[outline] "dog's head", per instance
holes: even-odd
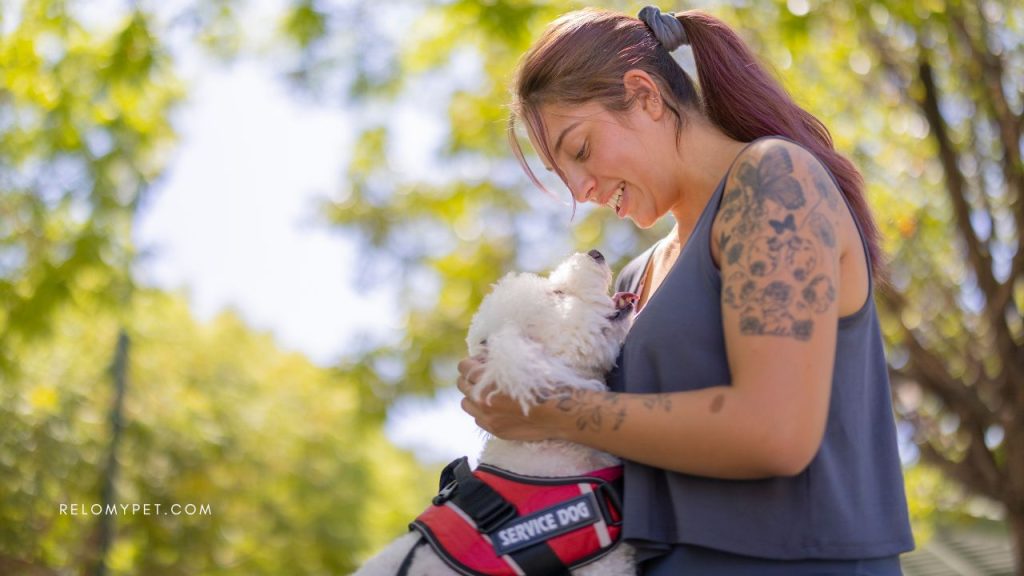
[[[562,263],[547,278],[527,273],[511,273],[502,278],[485,298],[471,323],[467,340],[470,355],[486,352],[485,372],[478,387],[479,393],[502,392],[520,401],[525,412],[543,389],[566,385],[598,389],[604,387],[603,374],[613,367],[631,321],[633,295],[611,297],[608,293],[612,273],[603,256],[595,249],[586,254],[577,253]]]

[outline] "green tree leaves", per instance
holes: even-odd
[[[134,267],[140,257],[133,238],[133,221],[151,186],[166,169],[176,140],[171,117],[187,93],[169,45],[172,27],[194,19],[193,39],[222,59],[238,50],[233,0],[185,6],[178,19],[164,19],[143,3],[82,23],[87,3],[27,0],[0,3],[0,475],[0,573],[88,572],[101,557],[111,574],[291,574],[351,572],[365,555],[404,530],[409,518],[420,510],[433,488],[411,456],[392,447],[383,435],[380,416],[367,415],[359,385],[346,372],[316,367],[300,355],[280,351],[269,335],[256,333],[232,313],[205,325],[193,321],[184,299],[135,286]],[[120,332],[130,339],[121,433],[112,466],[107,466],[112,447],[113,359]],[[89,513],[108,483],[114,488],[111,503],[149,505],[149,510],[104,519]],[[209,506],[210,515],[172,514],[174,505]],[[102,543],[101,519],[114,528],[109,550]]]
[[[149,291],[136,292],[132,309],[123,311],[133,322],[116,503],[160,504],[161,513],[118,515],[114,520],[117,535],[107,561],[112,573],[179,574],[298,574],[352,571],[366,554],[396,536],[429,499],[435,485],[421,481],[421,470],[411,457],[388,444],[378,423],[362,420],[356,386],[338,373],[314,366],[298,354],[279,352],[269,335],[255,333],[232,314],[223,314],[205,326],[193,322],[182,298]],[[0,470],[5,478],[0,495],[0,556],[41,566],[72,568],[89,553],[98,516],[61,514],[60,504],[81,504],[87,510],[97,502],[109,436],[108,412],[113,394],[109,371],[119,323],[117,314],[88,312],[64,306],[54,318],[55,333],[45,344],[18,347],[22,376],[0,387]],[[172,515],[173,504],[210,505],[211,515]]]
[[[131,219],[147,187],[164,168],[174,137],[168,116],[182,95],[182,87],[152,29],[151,17],[138,10],[122,17],[108,36],[84,29],[63,2],[24,1],[17,19],[0,38],[0,188],[0,298],[4,312],[0,319],[0,375],[15,368],[10,352],[15,342],[46,334],[51,311],[71,297],[109,303],[124,298],[131,283],[128,274],[133,255],[130,234]]]

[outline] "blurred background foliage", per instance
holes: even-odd
[[[670,227],[640,231],[588,206],[571,207],[561,182],[546,180],[557,201],[533,188],[511,155],[504,137],[508,84],[516,60],[548,21],[583,2],[292,0],[269,26],[288,59],[273,61],[298,97],[355,109],[357,144],[334,195],[323,200],[323,220],[359,239],[363,287],[399,284],[400,341],[366,339],[329,370],[281,349],[228,311],[208,324],[195,321],[182,298],[136,285],[132,228],[177,142],[172,117],[189,92],[167,39],[174,29],[221,62],[264,53],[248,44],[238,16],[245,0],[114,3],[110,30],[87,26],[88,1],[0,0],[0,446],[0,574],[313,574],[346,572],[405,527],[435,487],[437,469],[392,446],[381,431],[389,407],[408,395],[428,395],[453,384],[470,316],[491,283],[510,269],[544,271],[574,249],[598,248],[620,266]],[[837,146],[862,168],[890,258],[890,284],[879,292],[907,470],[907,488],[919,542],[937,525],[996,518],[1024,543],[1024,266],[1024,166],[1021,161],[1024,76],[1024,8],[1008,0],[927,1],[775,0],[732,2],[706,0],[661,9],[704,8],[735,26],[803,106],[829,125]],[[212,516],[60,517],[57,504],[107,502],[210,503]],[[429,169],[413,169],[396,162],[398,148],[411,142]],[[434,128],[435,139],[409,123],[410,111]],[[612,1],[602,5],[635,14],[641,3]]]
[[[315,574],[348,572],[363,550],[389,538],[431,494],[433,486],[420,481],[420,465],[387,441],[379,424],[361,418],[355,385],[336,372],[314,366],[299,354],[278,352],[269,334],[255,333],[228,311],[204,326],[194,322],[182,298],[146,290],[137,292],[124,315],[130,318],[131,351],[115,502],[160,504],[164,512],[174,504],[209,505],[211,515],[118,515],[115,537],[106,553],[107,569],[112,574]],[[37,344],[17,349],[21,375],[3,387],[0,469],[4,481],[0,501],[0,562],[5,574],[29,569],[21,561],[63,573],[77,572],[94,563],[99,517],[58,515],[58,503],[89,505],[99,503],[110,447],[109,417],[114,395],[110,371],[121,320],[113,313],[80,310],[68,305],[54,315],[52,336]]]

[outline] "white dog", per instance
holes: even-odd
[[[472,320],[467,339],[470,356],[487,351],[483,373],[475,388],[476,399],[485,401],[490,394],[502,393],[518,401],[526,414],[538,401],[566,386],[604,391],[604,374],[613,367],[631,321],[634,295],[608,295],[612,274],[602,255],[595,250],[586,254],[576,253],[546,278],[526,273],[510,273],[497,283]],[[553,531],[571,516],[581,516],[590,523],[583,528],[563,526],[563,530],[598,531],[605,549],[571,571],[574,576],[620,576],[636,574],[632,548],[624,543],[609,547],[608,533],[608,509],[601,497],[604,486],[597,486],[595,497],[576,514],[576,510],[552,507],[514,519],[502,518],[498,529],[485,536],[458,534],[453,537],[460,547],[471,547],[467,542],[478,538],[480,546],[499,543],[513,547],[549,529]],[[599,470],[613,470],[620,460],[610,455],[584,446],[561,441],[521,442],[488,437],[481,454],[477,475],[483,471],[510,478],[531,477],[538,483],[554,484],[557,478],[583,477]],[[443,560],[431,546],[439,539],[420,522],[431,510],[440,515],[453,508],[474,529],[479,528],[468,515],[447,501],[451,491],[465,491],[460,481],[452,481],[418,521],[419,525],[366,563],[354,576],[439,576],[459,574],[532,573],[513,562],[513,553],[494,558],[509,562],[493,571],[476,571],[456,562]],[[468,477],[468,466],[463,461],[461,471],[452,472],[458,460],[447,468],[448,480]],[[591,497],[591,490],[584,483],[571,485],[578,501]]]

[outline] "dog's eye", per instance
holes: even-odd
[[[563,290],[559,289],[555,289],[554,291],[553,289],[553,294],[559,296],[564,296],[565,294],[565,292]]]

